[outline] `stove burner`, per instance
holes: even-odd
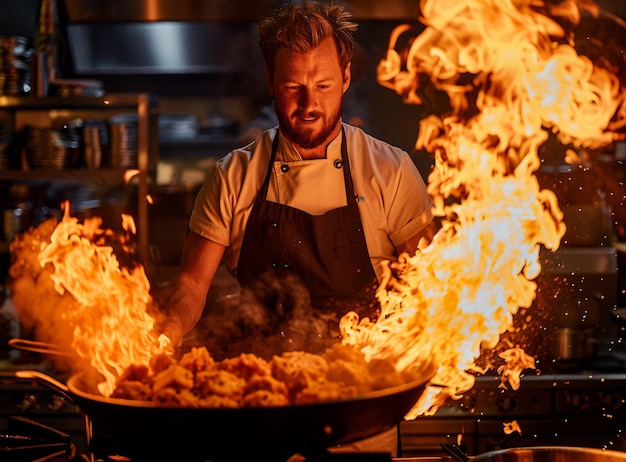
[[[52,461],[59,462],[72,460],[76,454],[76,449],[72,442],[70,436],[57,430],[34,421],[18,416],[10,416],[7,423],[7,433],[0,436],[0,460],[5,461],[35,461],[41,462]]]

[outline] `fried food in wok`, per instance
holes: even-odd
[[[367,363],[362,353],[349,346],[337,344],[320,355],[299,351],[286,352],[275,356],[269,361],[250,353],[243,353],[236,357],[215,361],[205,347],[194,347],[178,361],[164,354],[154,357],[149,367],[143,366],[130,366],[119,378],[111,397],[142,401],[152,401],[164,406],[229,408],[292,405],[345,399],[359,396],[373,391],[404,384],[416,378],[396,371],[390,363],[384,365],[378,360]]]

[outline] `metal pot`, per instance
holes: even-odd
[[[589,360],[595,357],[598,341],[595,337],[595,328],[591,327],[584,327],[578,328],[565,327],[558,328],[553,341],[553,351],[556,358],[560,360],[571,361]]]
[[[616,451],[588,448],[549,446],[543,447],[533,447],[504,449],[481,454],[473,458],[473,462],[597,462],[621,462],[626,461],[626,453]]]
[[[186,460],[232,460],[233,455],[257,457],[262,455],[270,460],[284,460],[295,454],[313,455],[325,452],[325,448],[358,440],[380,433],[396,425],[419,399],[435,372],[433,365],[424,370],[422,379],[400,386],[367,394],[353,399],[287,406],[243,408],[198,408],[160,407],[155,403],[103,397],[94,387],[92,377],[82,373],[71,376],[65,385],[47,375],[37,371],[18,371],[10,375],[14,380],[33,381],[65,396],[82,410],[90,422],[94,433],[105,434],[115,441],[129,443],[127,450],[139,452],[125,456],[148,458],[148,454],[160,457],[173,451],[184,451]]]

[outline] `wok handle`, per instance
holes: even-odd
[[[13,338],[8,341],[9,346],[19,350],[50,355],[59,356],[74,357],[75,355],[71,352],[69,352],[56,345],[49,343],[16,338]]]
[[[68,387],[57,379],[42,372],[34,370],[17,370],[15,371],[6,371],[0,372],[0,382],[11,383],[17,383],[34,382],[51,390],[60,394],[73,401],[72,395]]]

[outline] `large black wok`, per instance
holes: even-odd
[[[290,455],[301,454],[311,458],[324,453],[326,448],[368,437],[395,426],[419,399],[435,372],[434,366],[425,369],[422,379],[400,386],[367,394],[357,398],[300,405],[246,408],[192,408],[160,407],[153,403],[104,397],[94,389],[83,373],[71,376],[65,385],[42,373],[35,371],[19,371],[15,373],[18,379],[34,381],[64,395],[81,409],[91,424],[94,435],[106,435],[123,447],[123,454],[131,457],[144,458],[151,453],[159,457],[185,454],[185,460],[235,460],[246,455],[265,456],[264,460],[286,460]]]

